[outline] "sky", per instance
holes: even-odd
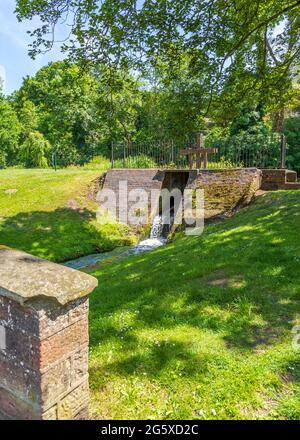
[[[29,75],[33,75],[43,66],[47,64],[51,61],[55,61],[64,58],[58,47],[54,48],[51,52],[43,55],[39,55],[36,60],[32,60],[28,54],[28,45],[31,40],[26,31],[36,27],[37,21],[31,22],[25,22],[19,23],[14,12],[16,4],[16,0],[0,0],[0,76],[4,82],[4,90],[5,94],[10,94],[15,90],[19,88],[22,82],[23,77]]]

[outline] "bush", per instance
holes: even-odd
[[[115,169],[116,168],[157,168],[157,165],[154,159],[151,158],[146,155],[140,155],[136,156],[131,156],[127,158],[126,158],[125,162],[121,159],[116,160],[114,164]]]
[[[213,128],[206,138],[206,145],[218,148],[219,153],[223,158],[223,162],[227,162],[237,166],[277,167],[279,159],[279,151],[280,137],[278,133],[274,133],[271,128],[262,120],[256,121],[254,117],[252,118],[244,116],[243,120],[245,125],[243,126],[240,122],[234,121],[230,129],[223,129],[216,127]],[[246,126],[247,120],[250,125]]]
[[[97,169],[106,170],[109,168],[110,168],[111,163],[109,159],[108,159],[103,156],[95,156],[92,160],[84,165],[84,168],[87,169]]]
[[[288,148],[287,155],[287,166],[295,171],[300,172],[300,117],[291,117],[286,120],[284,127],[284,132],[287,137]]]
[[[0,169],[2,169],[6,167],[6,156],[3,150],[2,152],[0,149]]]

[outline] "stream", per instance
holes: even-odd
[[[75,259],[62,264],[66,266],[75,269],[82,269],[96,264],[101,261],[105,261],[114,257],[126,257],[132,255],[136,255],[144,252],[148,252],[166,244],[167,242],[166,234],[164,230],[164,224],[162,215],[157,215],[153,221],[149,238],[141,241],[137,245],[127,249],[121,248],[117,248],[111,251],[102,253],[93,254]]]

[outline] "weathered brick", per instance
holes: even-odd
[[[39,411],[39,406],[33,406],[27,402],[14,395],[10,392],[1,387],[0,388],[0,405],[1,411],[3,415],[3,418],[10,418],[15,420],[19,419],[24,420],[36,420],[41,419],[41,415]]]
[[[82,409],[74,416],[75,421],[76,420],[88,420],[89,418],[89,411],[88,407],[86,407]]]
[[[182,191],[186,188],[191,189],[199,188],[204,189],[205,201],[205,217],[208,218],[232,211],[240,204],[247,204],[261,185],[261,171],[254,168],[243,169],[242,168],[237,169],[173,170],[158,171],[160,170],[134,169],[117,169],[109,170],[104,181],[104,189],[110,189],[114,190],[117,196],[117,215],[123,212],[122,206],[125,200],[123,195],[119,193],[119,181],[127,181],[127,197],[131,190],[142,188],[147,192],[149,203],[150,201],[151,190],[156,190],[177,188]],[[130,210],[132,203],[127,200],[128,209]]]
[[[69,358],[53,366],[41,375],[41,387],[42,405],[45,409],[58,400],[61,395],[65,395],[71,388],[71,359]]]
[[[128,196],[131,190],[142,189],[147,192],[149,201],[150,201],[151,190],[162,190],[163,182],[165,176],[165,172],[158,169],[111,169],[106,174],[103,187],[104,190],[109,189],[114,190],[117,197],[117,210],[116,215],[119,216],[127,217],[127,209],[122,209],[122,206],[126,203],[128,207],[129,211],[135,202],[128,201]],[[123,194],[119,192],[119,182],[126,181],[127,183],[127,201]],[[150,216],[150,204],[148,207],[148,213]],[[111,212],[113,212],[113,206],[110,206]]]
[[[40,375],[39,371],[27,368],[26,366],[17,359],[9,357],[4,354],[0,352],[0,387],[3,386],[7,389],[9,389],[15,394],[19,395],[23,399],[34,403],[40,401]]]
[[[86,377],[88,373],[88,346],[85,346],[75,353],[73,355],[71,358],[71,385],[74,386],[79,383],[79,381]]]
[[[38,360],[38,367],[42,370],[78,349],[85,344],[88,344],[88,319],[86,318],[76,322],[70,326],[53,335],[48,338],[41,341],[40,350],[40,355]]]
[[[87,316],[88,312],[88,299],[85,297],[72,302],[65,306],[57,305],[53,306],[45,305],[40,304],[37,310],[39,317],[39,335],[40,339],[44,339],[60,331],[79,320],[80,320]]]
[[[221,169],[217,170],[211,169],[206,170],[197,170],[191,171],[189,177],[187,185],[188,189],[204,189],[204,200],[205,218],[209,218],[224,214],[231,213],[236,207],[250,202],[255,192],[260,188],[261,182],[261,174],[260,170],[254,169]]]
[[[9,328],[14,331],[18,331],[28,335],[37,336],[39,335],[39,319],[35,312],[31,308],[27,307],[23,307],[16,302],[6,297],[0,297],[0,315],[1,323]]]
[[[87,380],[75,389],[63,399],[58,402],[57,409],[57,413],[58,419],[64,420],[67,419],[73,419],[79,412],[88,408],[88,399],[89,389],[88,382]]]
[[[50,408],[42,414],[42,419],[45,420],[57,420],[57,405],[54,405],[54,406]]]
[[[48,419],[67,418],[83,418],[87,413],[89,397],[88,386],[88,301],[87,296],[97,283],[92,277],[45,261],[21,252],[5,248],[0,251],[0,323],[2,331],[0,350],[0,419]],[[23,280],[28,266],[28,278],[24,285]],[[52,286],[54,290],[52,297],[51,292]],[[35,272],[39,273],[35,280]],[[67,283],[63,283],[66,275]],[[17,271],[20,263],[20,272]],[[50,279],[46,279],[50,273]],[[72,286],[73,277],[75,281]]]

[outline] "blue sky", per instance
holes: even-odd
[[[14,12],[16,0],[0,0],[0,76],[4,79],[5,87],[5,93],[9,94],[20,87],[23,76],[32,75],[44,65],[51,61],[53,61],[64,58],[60,52],[59,48],[55,48],[50,52],[44,55],[39,55],[36,60],[32,60],[28,55],[28,45],[30,38],[26,33],[27,30],[35,28],[38,23],[36,20],[34,23],[26,22],[18,23]]]

